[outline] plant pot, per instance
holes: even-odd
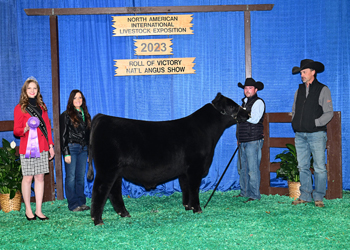
[[[288,181],[289,197],[293,198],[295,200],[299,198],[300,194],[300,182],[292,182]]]
[[[1,209],[6,213],[7,213],[14,210],[16,211],[20,211],[21,208],[22,196],[20,191],[17,191],[15,197],[12,199],[10,199],[10,194],[0,194],[0,201]]]

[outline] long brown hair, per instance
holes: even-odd
[[[82,97],[82,103],[81,107],[83,110],[85,118],[87,122],[87,127],[90,128],[91,124],[91,117],[88,111],[85,98],[83,94],[80,90],[74,89],[76,90],[72,90],[69,97],[66,110],[67,110],[67,113],[71,120],[74,126],[76,127],[78,126],[80,122],[77,116],[76,110],[73,103],[75,95],[78,93],[80,93]]]
[[[21,90],[20,100],[19,103],[21,107],[22,112],[25,113],[26,113],[26,109],[28,105],[29,101],[29,98],[27,94],[27,90],[30,83],[35,83],[37,87],[37,93],[36,97],[35,97],[37,101],[37,105],[38,105],[47,112],[47,108],[43,100],[42,96],[40,92],[40,87],[36,79],[34,78],[28,78],[24,83]]]

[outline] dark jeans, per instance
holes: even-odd
[[[263,146],[264,139],[259,140],[241,143],[239,151],[239,156],[237,166],[238,172],[240,176],[240,184],[241,190],[240,195],[244,197],[255,199],[261,199],[260,190],[260,172],[261,150]]]
[[[86,198],[84,192],[84,178],[86,167],[88,154],[87,150],[87,146],[82,147],[80,144],[75,144],[68,143],[69,148],[71,157],[71,163],[69,164],[65,163],[66,178],[65,179],[65,187],[66,197],[68,202],[68,206],[69,210],[73,210],[73,209],[86,203]]]

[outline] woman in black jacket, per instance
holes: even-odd
[[[82,211],[91,209],[86,204],[86,198],[84,192],[84,179],[88,154],[89,137],[91,125],[91,118],[86,105],[85,97],[80,90],[72,90],[69,97],[66,111],[63,112],[60,116],[60,128],[62,151],[64,157],[66,177],[65,180],[65,191],[69,210],[76,212],[77,211]]]

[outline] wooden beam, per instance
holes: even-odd
[[[58,23],[57,16],[50,16],[50,29],[51,51],[51,56],[52,78],[52,93],[53,123],[54,141],[55,145],[54,150],[55,148],[55,158],[56,176],[57,198],[59,200],[64,200],[63,187],[62,161],[61,153],[60,138],[59,122],[60,108],[60,95],[59,72],[59,50],[58,43],[59,45],[58,38]]]
[[[73,15],[97,15],[120,14],[139,14],[162,13],[185,13],[208,12],[221,12],[244,11],[267,11],[272,10],[274,4],[255,4],[253,5],[217,5],[195,6],[171,6],[149,7],[129,7],[95,8],[56,8],[34,9],[25,9],[26,14],[29,16],[34,16]]]
[[[13,131],[14,125],[14,121],[12,120],[9,120],[5,121],[1,121],[0,124],[0,132]]]
[[[270,122],[269,117],[270,119],[270,113],[265,113],[263,122],[264,130],[264,141],[262,151],[262,155],[260,165],[260,174],[261,178],[260,187],[260,193],[262,194],[266,194],[266,195],[270,194],[270,171],[271,173],[270,166],[271,166],[270,159]]]
[[[49,162],[49,173],[44,175],[44,183],[45,185],[43,197],[43,202],[50,201],[54,201],[55,199],[55,190],[54,171],[54,167],[53,160],[52,160],[50,161]],[[35,198],[34,196],[33,198]]]
[[[341,133],[341,113],[342,112],[338,111],[333,113],[334,115],[331,121],[327,125],[327,161],[326,163],[328,178],[327,184],[328,186],[325,199],[329,199],[342,198],[342,193],[343,189],[342,184],[342,147],[341,138],[342,140]]]
[[[251,28],[250,11],[244,11],[244,25],[245,49],[245,64],[246,74],[246,78],[251,78],[252,76],[252,72],[251,53]]]
[[[288,196],[289,194],[289,190],[288,188],[278,187],[269,187],[269,194],[277,195],[276,194],[283,196]]]
[[[295,144],[295,140],[294,136],[292,139],[291,137],[289,138],[286,137],[282,138],[277,138],[277,137],[275,138],[271,137],[270,140],[270,144],[269,146],[273,148],[286,148],[286,144],[290,144],[294,145]]]
[[[272,123],[291,123],[292,119],[292,113],[290,112],[288,113],[269,113],[269,122]]]

